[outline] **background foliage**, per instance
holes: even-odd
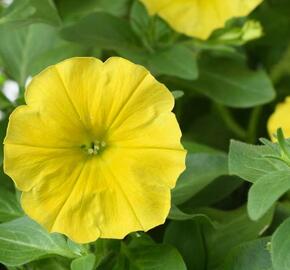
[[[267,137],[266,122],[276,103],[284,99],[290,92],[290,2],[286,0],[267,0],[247,18],[234,19],[228,22],[225,28],[215,31],[206,42],[190,38],[174,32],[160,17],[149,17],[143,5],[137,0],[14,0],[11,5],[0,1],[0,135],[3,142],[9,115],[14,108],[22,103],[25,86],[31,77],[49,65],[72,56],[94,56],[104,60],[113,55],[118,55],[145,66],[172,91],[176,99],[175,112],[182,129],[184,145],[188,151],[187,168],[180,178],[176,187],[172,192],[172,208],[166,224],[146,233],[133,233],[121,241],[113,240],[99,240],[89,245],[79,245],[58,234],[49,234],[37,224],[24,215],[19,203],[19,192],[15,190],[11,180],[0,170],[0,262],[10,270],[66,270],[111,270],[154,270],[290,270],[290,198],[289,194],[290,184],[289,146],[281,134],[279,144],[274,144],[265,139],[259,142],[260,137]],[[11,99],[12,89],[20,90],[18,95]],[[3,161],[3,147],[0,151],[0,165]],[[263,34],[260,38],[258,21],[261,25]]]

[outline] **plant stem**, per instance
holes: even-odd
[[[262,113],[262,106],[258,106],[260,107],[255,107],[252,111],[250,117],[247,132],[247,142],[252,144],[256,142],[257,138],[257,129],[259,120]]]
[[[216,104],[216,108],[225,124],[231,132],[232,131],[238,138],[243,139],[247,138],[246,137],[246,132],[236,121],[233,117],[229,109],[226,107],[220,104]]]

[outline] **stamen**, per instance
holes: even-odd
[[[85,150],[85,152],[89,155],[97,155],[101,153],[103,151],[107,144],[103,141],[99,141],[97,140],[93,142],[88,145],[82,145],[81,148]]]

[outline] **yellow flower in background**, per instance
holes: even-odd
[[[186,35],[203,39],[207,39],[215,29],[223,27],[227,20],[234,17],[246,16],[264,0],[157,0],[140,0],[147,8],[151,15],[157,14],[162,18],[169,23],[171,27],[177,31]]]
[[[122,238],[130,232],[141,230],[146,231],[164,222],[170,209],[170,191],[175,185],[177,178],[185,168],[185,151],[180,143],[181,131],[174,115],[171,111],[174,105],[174,98],[165,86],[157,81],[146,69],[121,58],[113,57],[104,63],[94,58],[72,58],[50,67],[35,77],[29,85],[25,97],[27,105],[18,107],[11,115],[4,147],[4,170],[14,181],[18,189],[22,191],[21,203],[26,214],[52,232],[63,233],[76,242],[83,243],[94,241],[98,238]]]
[[[270,117],[267,124],[268,132],[272,140],[272,141],[276,141],[276,138],[274,136],[279,128],[282,128],[285,138],[289,138],[290,136],[290,97],[287,97],[284,102],[277,105],[275,110],[273,114]]]

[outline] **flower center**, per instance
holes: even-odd
[[[81,147],[85,152],[86,154],[91,155],[91,156],[100,154],[105,148],[106,146],[106,142],[102,141],[99,141],[98,140],[91,142],[92,143],[86,145],[82,145]]]

